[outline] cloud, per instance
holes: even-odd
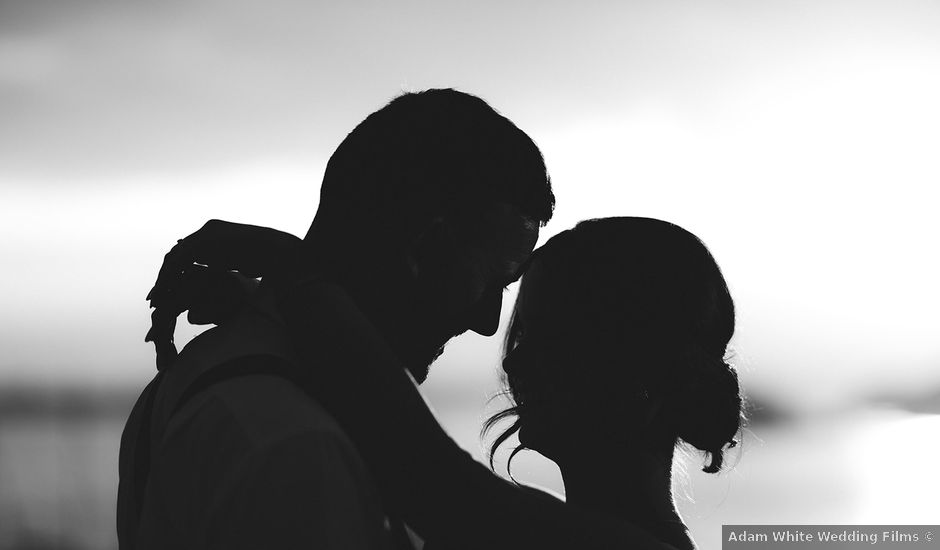
[[[940,266],[930,254],[938,226],[926,191],[936,180],[940,45],[938,4],[914,2],[663,2],[599,3],[589,9],[562,2],[518,2],[489,4],[237,2],[6,2],[0,5],[0,176],[5,193],[0,229],[18,238],[0,244],[7,268],[1,287],[19,289],[3,298],[3,310],[18,312],[3,322],[4,367],[81,376],[84,368],[109,377],[118,364],[150,363],[149,349],[138,340],[147,315],[141,298],[166,247],[213,216],[303,232],[312,215],[323,163],[341,138],[362,118],[400,90],[453,85],[481,95],[533,136],[543,149],[560,199],[557,215],[546,234],[598,215],[650,215],[680,223],[705,239],[722,265],[740,305],[742,342],[755,367],[747,380],[799,396],[812,380],[817,401],[846,385],[879,383],[881,373],[904,372],[899,381],[924,378],[923,357],[934,356],[940,296],[933,290]],[[491,357],[498,346],[456,346],[462,356]],[[107,355],[96,355],[96,345],[120,341]],[[56,347],[41,345],[47,334],[60,332]],[[104,299],[115,306],[107,310],[94,306]]]
[[[396,3],[264,2],[202,0],[195,2],[71,2],[63,1],[3,2],[0,35],[0,177],[65,183],[145,172],[174,173],[284,154],[299,159],[327,154],[355,123],[400,90],[452,85],[483,95],[529,130],[550,129],[589,116],[621,111],[635,102],[661,101],[695,116],[718,98],[740,89],[757,76],[774,73],[842,45],[916,44],[925,49],[938,47],[929,23],[938,21],[936,6],[911,2],[908,10],[855,2],[777,4],[668,2],[597,3],[589,9],[563,2],[461,3],[418,2]]]

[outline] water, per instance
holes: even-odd
[[[940,490],[940,471],[935,467],[940,449],[940,416],[883,411],[862,411],[825,418],[811,418],[800,422],[757,427],[745,440],[740,461],[733,470],[716,476],[700,473],[700,460],[692,455],[685,460],[688,478],[678,483],[680,508],[702,550],[719,550],[722,523],[817,523],[936,523],[940,509],[933,501]],[[40,549],[44,548],[108,550],[116,547],[114,517],[117,483],[117,456],[124,415],[80,416],[74,418],[20,417],[0,420],[0,549]],[[467,406],[456,408],[438,407],[441,419],[462,445],[478,457],[483,455],[477,438],[480,410]],[[512,463],[516,478],[561,492],[560,477],[553,464],[531,453],[523,453]]]
[[[0,548],[7,549],[45,548],[106,550],[117,547],[115,529],[115,509],[117,485],[117,457],[124,418],[80,418],[76,419],[24,418],[0,421]]]

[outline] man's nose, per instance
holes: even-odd
[[[498,288],[487,292],[483,295],[474,309],[469,328],[470,330],[483,336],[491,336],[495,334],[498,328],[502,302],[502,289]]]

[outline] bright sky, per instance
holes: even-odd
[[[144,296],[168,247],[212,217],[270,225],[302,235],[312,217],[323,167],[333,148],[356,123],[402,89],[451,86],[480,95],[526,130],[542,148],[555,183],[559,209],[544,238],[587,217],[640,214],[674,221],[697,234],[710,246],[730,282],[740,311],[737,341],[747,386],[812,407],[894,389],[914,392],[940,385],[939,257],[935,241],[940,229],[933,190],[940,181],[940,4],[926,1],[737,1],[412,3],[204,2],[0,1],[0,258],[0,382],[116,384],[141,381],[151,376],[152,350],[141,342],[149,321]],[[498,342],[467,336],[454,343],[435,370],[446,380],[490,374]]]

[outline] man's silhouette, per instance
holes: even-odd
[[[424,381],[430,365],[450,338],[469,330],[488,336],[497,331],[503,287],[517,278],[536,241],[539,227],[551,217],[554,199],[542,155],[529,137],[479,98],[451,89],[404,94],[365,119],[337,148],[326,167],[317,214],[302,244],[302,259],[319,278],[341,286],[418,381]],[[119,536],[122,548],[383,548],[405,544],[355,446],[326,410],[287,377],[264,371],[272,357],[286,365],[298,365],[270,293],[261,291],[239,317],[198,337],[181,352],[147,403],[139,402],[122,438],[122,488],[119,505]],[[125,490],[134,474],[133,460],[151,462],[133,498]]]

